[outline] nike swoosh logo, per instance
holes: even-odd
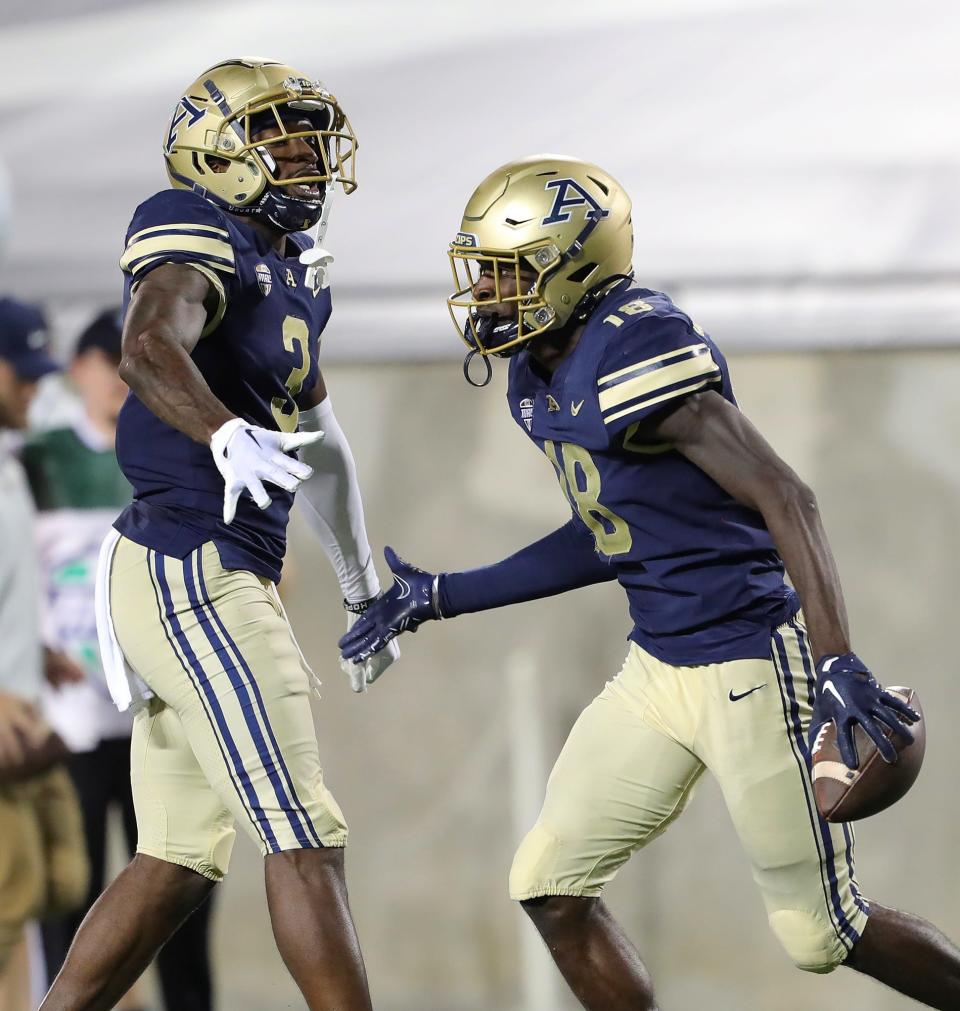
[[[845,701],[839,692],[835,687],[832,681],[828,681],[823,684],[821,691],[826,692],[830,692],[839,702],[846,709],[846,705]]]
[[[571,412],[574,417],[577,416],[584,403],[584,400],[579,401],[581,402],[575,404],[571,401]]]
[[[401,577],[395,574],[394,577],[401,589],[397,599],[404,599],[409,596],[411,591],[409,583]]]
[[[765,683],[738,694],[735,694],[731,689],[728,696],[730,701],[733,702],[737,701],[757,691],[766,686],[766,683]]]

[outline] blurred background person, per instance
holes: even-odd
[[[0,657],[0,1009],[16,1011],[29,1008],[29,974],[22,929],[29,919],[63,913],[78,906],[87,891],[88,872],[77,799],[64,765],[65,745],[40,714],[38,706],[44,677],[62,684],[82,678],[82,672],[65,657],[42,648],[39,603],[39,566],[32,531],[34,513],[22,467],[14,453],[18,432],[26,427],[28,409],[40,378],[58,368],[46,352],[45,320],[36,309],[8,298],[0,299],[0,643],[4,644]]]
[[[100,313],[79,336],[68,375],[80,402],[72,423],[36,432],[24,447],[23,460],[37,508],[37,536],[44,611],[44,641],[80,664],[87,679],[58,691],[43,691],[43,713],[71,750],[66,763],[79,796],[91,869],[90,885],[83,906],[69,916],[43,925],[47,980],[55,978],[82,918],[103,889],[106,880],[108,814],[113,808],[119,815],[128,851],[134,853],[137,838],[129,769],[131,716],[117,711],[109,695],[100,662],[94,610],[94,581],[100,544],[116,516],[129,501],[132,492],[118,465],[114,449],[117,418],[128,389],[117,373],[121,355],[121,319],[119,307]],[[208,901],[190,917],[157,957],[159,981],[167,1011],[208,1011],[213,1006],[208,944],[211,905]],[[142,990],[133,989],[119,1006],[130,1009],[143,1007]]]

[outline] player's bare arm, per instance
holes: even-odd
[[[322,372],[320,372],[316,382],[312,388],[307,391],[299,398],[301,411],[310,410],[317,407],[328,398],[328,392]]]
[[[669,443],[739,502],[761,513],[801,600],[815,655],[848,653],[851,648],[847,616],[837,567],[822,524],[815,494],[781,458],[740,410],[713,390],[689,396],[671,414],[649,421],[641,437],[652,443]]]
[[[883,726],[908,739],[912,736],[904,724],[916,722],[920,717],[900,699],[881,689],[866,666],[851,651],[849,629],[838,571],[820,517],[814,493],[777,454],[740,410],[717,393],[710,390],[687,397],[676,410],[663,417],[651,417],[636,435],[651,442],[669,443],[740,503],[760,512],[801,601],[814,650],[819,677],[817,706],[811,726],[813,736],[822,724],[833,719],[837,726],[840,749],[847,766],[856,767],[859,762],[852,732],[853,724],[859,723],[880,749],[886,761],[896,761],[896,750],[886,737]]]
[[[120,375],[139,399],[158,417],[198,442],[208,444],[214,432],[235,417],[214,395],[190,356],[199,341],[210,314],[216,311],[218,295],[209,279],[198,270],[185,264],[169,263],[158,267],[145,277],[133,293],[124,326]]]

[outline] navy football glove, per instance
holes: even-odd
[[[389,546],[383,552],[394,577],[394,583],[360,615],[349,630],[338,642],[344,660],[363,662],[382,649],[401,632],[413,632],[425,621],[442,618],[438,598],[438,576],[422,570],[402,560]]]
[[[365,692],[382,674],[390,666],[400,658],[399,644],[395,641],[387,643],[383,650],[362,661],[356,661],[340,658],[340,668],[347,674],[353,691],[359,693]],[[382,594],[378,594],[367,600],[352,602],[344,599],[343,605],[347,613],[347,633]]]
[[[895,696],[885,691],[855,654],[823,656],[817,664],[818,679],[809,737],[811,747],[822,725],[833,720],[837,729],[837,742],[844,764],[851,769],[859,768],[859,761],[853,731],[854,725],[859,723],[867,735],[876,745],[883,759],[890,764],[897,761],[897,750],[884,733],[884,725],[911,742],[914,736],[904,723],[912,724],[919,720],[919,714]]]

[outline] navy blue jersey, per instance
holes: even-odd
[[[311,391],[317,380],[319,339],[331,313],[330,292],[315,283],[313,271],[300,264],[298,257],[310,240],[304,235],[288,236],[286,257],[279,254],[256,231],[190,191],[165,190],[138,206],[129,228],[121,266],[125,276],[124,309],[136,285],[155,267],[170,262],[189,264],[209,278],[218,296],[218,305],[191,357],[213,392],[231,412],[256,425],[275,430],[296,430],[299,394]],[[270,484],[271,506],[261,511],[247,494],[241,496],[234,521],[228,526],[222,522],[224,483],[208,449],[159,419],[131,392],[120,414],[116,445],[121,468],[134,489],[134,501],[114,524],[122,534],[143,545],[180,559],[209,539],[216,543],[224,567],[248,569],[275,581],[279,579],[292,494]]]
[[[669,446],[649,446],[633,441],[640,421],[699,390],[713,389],[735,404],[726,362],[714,343],[663,294],[622,283],[607,295],[590,318],[574,350],[550,377],[537,368],[526,349],[511,359],[508,398],[513,418],[551,460],[576,518],[593,535],[598,552],[610,562],[627,594],[634,626],[629,638],[664,662],[685,666],[769,655],[770,628],[786,620],[797,608],[796,594],[785,584],[783,565],[760,514],[737,503],[706,474]]]

